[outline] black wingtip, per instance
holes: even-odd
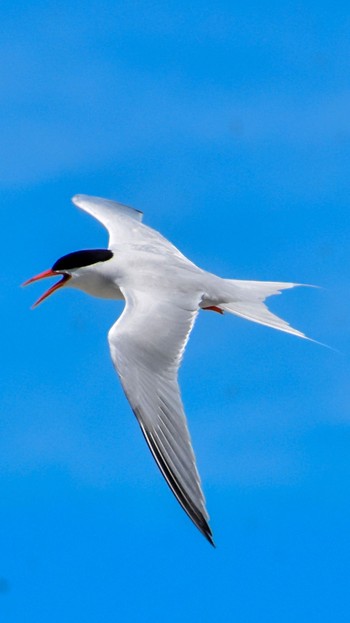
[[[137,409],[134,409],[135,415],[138,417],[141,430],[154,457],[168,485],[186,513],[193,522],[197,528],[213,547],[216,548],[210,527],[206,518],[200,509],[195,507],[191,499],[182,488],[180,483],[172,472],[158,448],[155,440],[151,432],[146,430],[142,424],[138,416]]]
[[[213,539],[211,534],[207,534],[203,533],[203,534],[207,540],[212,546],[215,550],[216,549],[216,545]]]
[[[198,508],[194,507],[192,501],[181,488],[180,483],[175,480],[174,476],[169,469],[167,465],[163,460],[162,456],[160,455],[152,437],[151,440],[152,445],[150,445],[151,450],[168,484],[183,508],[189,517],[201,533],[214,548],[216,547],[213,538],[211,529],[206,518]]]
[[[212,546],[216,549],[216,545],[213,539],[212,531],[211,530],[208,523],[207,522],[203,516],[201,524],[197,521],[198,522],[195,522],[196,527],[198,528],[201,533]]]

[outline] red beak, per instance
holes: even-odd
[[[54,292],[64,285],[71,277],[67,274],[63,273],[58,273],[49,269],[33,277],[22,284],[24,286],[28,285],[34,282],[45,278],[52,277],[62,274],[62,279],[51,287],[32,305],[32,309],[39,305],[39,304]]]

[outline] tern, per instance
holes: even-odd
[[[58,289],[74,287],[96,297],[125,300],[124,311],[109,331],[108,338],[112,360],[126,395],[153,456],[175,497],[202,534],[214,546],[211,528],[178,384],[178,372],[187,342],[199,310],[209,310],[222,314],[226,312],[307,339],[305,335],[268,310],[264,302],[267,297],[301,284],[281,282],[249,281],[221,278],[198,267],[188,259],[172,244],[158,232],[142,223],[142,212],[111,200],[84,195],[75,195],[72,200],[75,205],[97,219],[109,232],[109,244],[107,249],[91,249],[72,252],[58,259],[51,268],[26,281],[23,286],[45,278],[61,276],[60,280],[51,287],[35,302],[33,308]]]

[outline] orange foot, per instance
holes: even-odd
[[[220,308],[216,306],[207,306],[209,307],[204,307],[201,309],[205,310],[209,310],[214,311],[221,314],[224,314],[224,311]]]

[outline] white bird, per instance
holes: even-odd
[[[100,221],[110,233],[108,249],[84,250],[71,253],[58,259],[52,268],[28,280],[25,285],[44,278],[62,275],[62,279],[43,294],[33,306],[38,304],[59,288],[66,287],[77,288],[97,297],[125,300],[125,307],[121,316],[109,331],[108,338],[112,359],[126,395],[152,453],[164,477],[180,504],[204,536],[214,545],[204,498],[186,420],[178,383],[178,372],[188,338],[199,310],[210,310],[222,313],[227,312],[300,337],[306,336],[269,311],[264,303],[266,297],[301,284],[278,282],[247,281],[223,279],[196,266],[158,232],[143,224],[141,212],[111,200],[77,194],[73,199],[74,204]]]

